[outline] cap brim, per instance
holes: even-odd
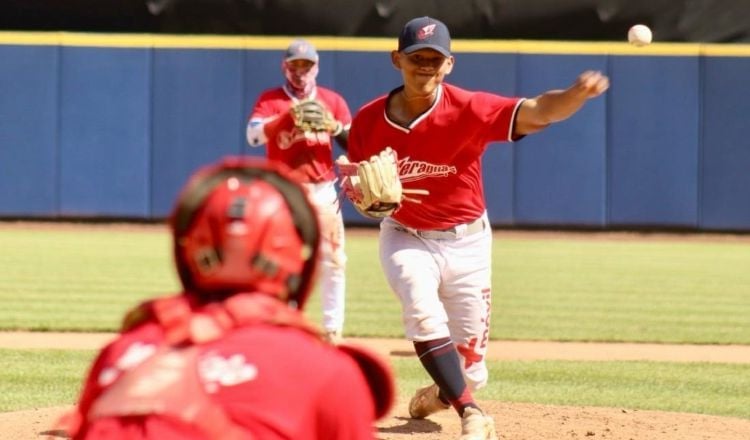
[[[304,55],[300,55],[302,56],[292,56],[285,58],[285,61],[306,60],[315,63],[319,62],[317,57],[312,57]]]
[[[404,53],[409,54],[422,49],[431,49],[436,51],[440,53],[446,57],[450,57],[451,53],[444,48],[440,46],[431,44],[416,44],[406,48],[401,51]]]

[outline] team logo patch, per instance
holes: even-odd
[[[135,342],[134,344],[130,345],[126,351],[115,361],[114,365],[103,368],[100,373],[98,379],[98,384],[103,387],[109,386],[119,377],[122,372],[132,369],[145,361],[156,353],[156,346],[153,344],[147,344],[139,342]]]
[[[423,40],[433,35],[435,30],[436,26],[435,24],[431,24],[426,26],[425,26],[420,29],[417,34],[417,38],[421,40]]]
[[[238,353],[225,357],[218,354],[212,354],[202,359],[198,366],[200,375],[206,387],[206,391],[210,393],[215,393],[222,386],[226,387],[236,385],[253,380],[257,377],[258,373],[257,367],[247,361],[243,354]]]
[[[287,150],[297,143],[303,143],[308,146],[319,144],[325,144],[330,143],[330,134],[326,132],[320,132],[304,131],[294,127],[290,130],[281,130],[276,139],[279,150]]]

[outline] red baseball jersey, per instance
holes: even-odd
[[[482,215],[485,209],[481,168],[481,156],[490,141],[512,141],[514,122],[522,98],[510,98],[483,92],[472,92],[444,83],[439,87],[437,98],[432,106],[405,128],[390,120],[386,114],[387,97],[400,91],[401,87],[363,106],[353,120],[348,143],[348,154],[351,162],[365,160],[389,146],[398,153],[399,173],[404,188],[424,189],[430,191],[428,196],[416,195],[423,203],[405,202],[393,215],[394,219],[409,227],[422,230],[437,230],[472,221]]]
[[[296,128],[288,111],[296,99],[287,94],[282,86],[262,92],[249,118],[267,120],[264,130],[267,138],[267,157],[272,160],[281,161],[291,168],[302,181],[314,183],[333,180],[337,177],[333,167],[333,139],[327,132],[315,133],[306,133]],[[347,126],[351,123],[350,111],[343,97],[329,89],[318,86],[313,97],[325,105],[336,120]]]
[[[182,357],[165,358],[157,374],[151,374],[155,398],[146,399],[147,405],[165,410],[165,415],[137,415],[101,417],[85,424],[74,439],[138,440],[143,439],[174,440],[237,438],[218,428],[227,425],[227,420],[239,430],[241,438],[272,440],[343,440],[374,439],[375,408],[365,377],[353,358],[298,328],[277,326],[269,324],[255,324],[234,329],[216,341],[192,346],[193,355],[180,365]],[[156,323],[149,322],[123,334],[100,353],[87,378],[78,408],[79,414],[97,413],[97,405],[106,407],[104,392],[115,386],[126,371],[157,357],[154,353],[164,348],[164,329]],[[116,393],[110,407],[125,406],[135,393],[151,391],[141,384],[140,389],[131,386],[128,393]],[[143,410],[146,404],[137,402],[129,407]],[[209,436],[200,427],[218,429]],[[215,404],[222,408],[221,417],[217,417]],[[183,418],[193,418],[188,424]]]

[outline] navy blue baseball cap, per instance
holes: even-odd
[[[399,37],[399,42],[398,51],[408,54],[421,49],[432,49],[447,57],[451,56],[450,47],[451,42],[449,31],[446,25],[437,19],[426,16],[410,20],[404,27]]]
[[[313,45],[304,39],[296,39],[291,42],[286,51],[285,56],[285,61],[290,61],[302,59],[317,63],[319,59],[318,53]]]

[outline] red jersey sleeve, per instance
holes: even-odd
[[[509,141],[513,140],[513,131],[516,115],[522,99],[508,97],[482,92],[476,92],[472,98],[472,114],[476,115],[477,119],[477,127],[482,127],[485,142],[504,141]]]
[[[250,120],[255,119],[265,119],[280,114],[277,101],[279,100],[274,97],[275,91],[266,91],[261,94],[256,103],[249,118]]]
[[[329,386],[325,387],[326,391],[322,402],[318,405],[319,431],[317,438],[324,438],[328,440],[374,440],[375,429],[374,425],[375,409],[373,400],[366,380],[361,370],[352,359],[347,356],[342,356],[347,362],[342,362],[338,370],[332,374]]]

